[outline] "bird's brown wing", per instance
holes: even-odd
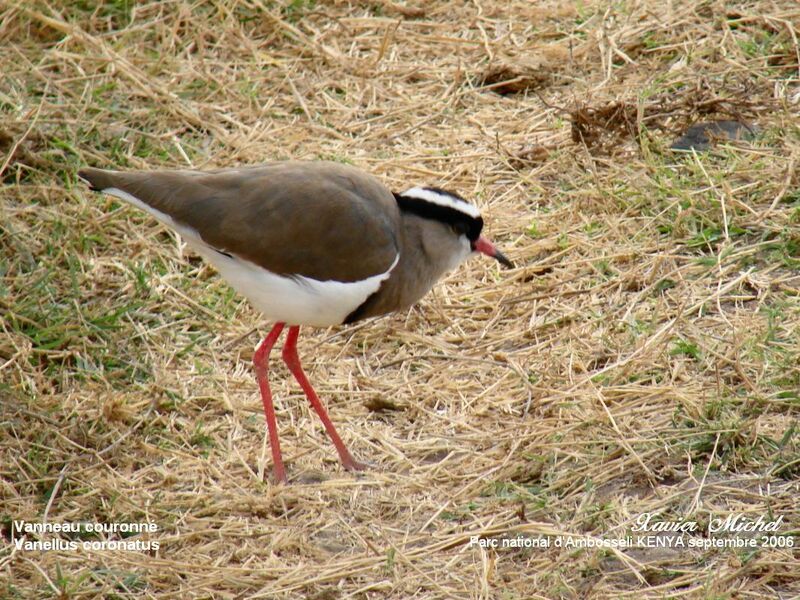
[[[399,252],[398,230],[400,217],[394,196],[377,179],[352,167],[336,163],[295,161],[270,163],[256,167],[210,171],[117,172],[88,168],[79,173],[96,191],[118,188],[172,218],[177,223],[194,229],[205,243],[219,250],[248,260],[276,274],[304,276],[319,280],[358,281],[385,272],[392,266]]]

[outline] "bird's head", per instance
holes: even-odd
[[[484,222],[477,207],[467,201],[458,194],[433,187],[414,187],[402,193],[395,195],[400,210],[437,223],[436,234],[437,246],[444,248],[452,247],[454,267],[471,254],[478,253],[494,258],[506,267],[513,268],[513,263],[488,240],[482,233]]]

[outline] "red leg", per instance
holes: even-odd
[[[268,367],[269,355],[279,336],[285,324],[277,322],[272,329],[254,353],[253,360],[256,377],[260,390],[265,413],[274,468],[274,477],[277,482],[285,483],[287,480],[282,459],[275,412],[268,380]]]
[[[319,416],[339,455],[342,464],[346,470],[361,470],[366,467],[353,459],[337,432],[325,409],[303,371],[297,352],[296,344],[299,332],[299,326],[290,326],[282,353],[283,360],[305,393],[312,406]]]

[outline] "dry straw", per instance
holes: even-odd
[[[205,2],[2,2],[0,6],[0,314],[0,596],[11,598],[790,598],[800,594],[797,549],[481,549],[469,538],[572,534],[596,538],[622,536],[644,511],[701,522],[729,514],[784,516],[782,533],[797,532],[800,383],[800,201],[799,184],[800,10],[794,1],[453,2],[212,0]],[[452,188],[482,207],[490,233],[520,266],[510,273],[474,259],[408,313],[304,336],[300,352],[349,447],[375,468],[359,476],[342,472],[318,422],[282,366],[271,373],[292,485],[271,486],[263,417],[250,365],[259,317],[171,234],[137,211],[88,193],[74,179],[80,164],[123,168],[214,167],[288,158],[345,160],[374,173],[397,190],[422,182]],[[41,522],[154,522],[158,552],[19,551],[9,544],[13,519]],[[737,119],[757,126],[755,139],[721,142],[711,152],[674,155],[667,147],[692,122]]]

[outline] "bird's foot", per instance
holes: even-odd
[[[343,459],[342,462],[343,467],[348,471],[365,471],[374,468],[374,465],[364,462],[357,461],[350,457],[346,458],[348,459]]]
[[[283,464],[279,464],[274,466],[272,477],[274,484],[287,484],[288,480]]]

